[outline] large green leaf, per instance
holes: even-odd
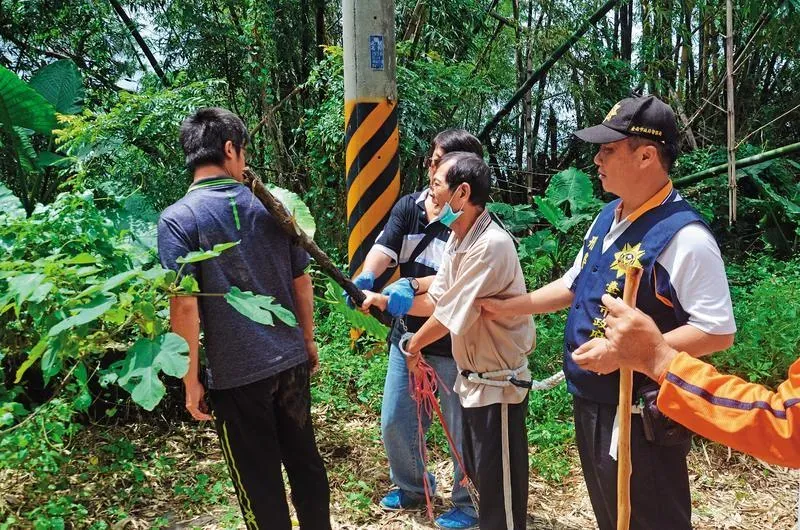
[[[562,210],[555,204],[553,200],[547,197],[535,196],[534,199],[540,213],[553,227],[562,232],[566,232],[569,227],[566,216]]]
[[[41,357],[48,345],[48,341],[47,338],[42,338],[31,350],[26,360],[21,364],[16,373],[14,383],[19,384],[25,372]]]
[[[593,189],[589,176],[573,166],[554,175],[548,185],[545,196],[553,201],[556,206],[560,206],[566,202],[570,204],[570,211],[573,215],[583,209],[593,201]]]
[[[550,230],[544,229],[536,232],[530,236],[521,239],[518,252],[521,259],[534,257],[541,253],[551,254],[557,252],[558,244]]]
[[[55,109],[43,96],[20,79],[16,74],[4,67],[0,66],[0,120],[8,128],[15,126],[27,128],[39,133],[49,135],[57,125]]]
[[[245,316],[256,322],[270,326],[274,325],[273,316],[275,316],[287,325],[294,328],[297,324],[296,319],[292,312],[275,302],[275,297],[255,294],[250,291],[242,291],[237,287],[234,286],[225,296],[225,300],[238,311]]]
[[[22,127],[12,126],[13,135],[12,139],[20,166],[25,173],[31,173],[38,170],[37,162],[38,156],[33,145],[31,138],[33,131]]]
[[[329,278],[327,284],[325,302],[329,304],[331,308],[343,315],[350,325],[354,328],[364,330],[371,336],[379,340],[384,340],[388,335],[390,330],[375,318],[350,307],[346,304],[342,296],[340,287],[333,280]]]
[[[53,287],[53,283],[45,282],[46,278],[45,274],[35,273],[29,273],[20,275],[7,279],[8,288],[7,297],[15,301],[15,309],[18,317],[20,313],[22,304],[28,301],[36,303],[43,301]]]
[[[95,320],[113,307],[117,300],[116,296],[112,294],[106,294],[97,297],[88,303],[73,310],[74,312],[71,316],[63,320],[51,328],[48,333],[48,336],[53,337],[66,330],[86,324]]]
[[[222,243],[215,245],[212,249],[203,251],[193,251],[185,256],[177,258],[176,262],[180,264],[193,263],[203,261],[220,256],[222,252],[239,244],[239,240],[234,242]]]
[[[53,166],[64,167],[68,167],[71,162],[71,159],[62,155],[48,151],[44,151],[37,154],[36,165],[40,168],[44,168]]]
[[[506,229],[513,233],[518,233],[529,229],[533,224],[539,220],[539,217],[529,204],[514,205],[498,202],[487,203],[487,208],[491,213],[495,214],[499,217]]]
[[[36,71],[29,81],[29,85],[37,91],[61,114],[77,114],[81,109],[80,102],[84,96],[81,75],[75,64],[71,60],[65,59],[51,63]]]
[[[294,219],[300,229],[304,231],[309,238],[313,239],[316,228],[315,221],[308,207],[300,198],[297,194],[285,189],[271,184],[267,184],[267,189],[283,204]]]
[[[26,214],[21,202],[3,183],[0,183],[0,215],[5,215],[14,218],[24,217]]]
[[[115,367],[118,377],[117,383],[131,393],[132,399],[148,411],[153,410],[163,397],[165,393],[165,388],[158,376],[159,371],[173,377],[183,377],[188,370],[189,364],[188,354],[189,347],[186,341],[180,336],[174,333],[166,333],[153,339],[141,338],[129,349],[126,358]]]
[[[747,170],[751,168],[747,168],[742,171],[746,172],[761,190],[765,196],[775,203],[776,203],[791,217],[800,217],[800,205],[798,205],[788,198],[783,196],[774,189],[772,185],[760,178],[760,177],[757,171],[747,172]]]
[[[87,288],[78,295],[78,297],[84,297],[93,295],[99,292],[103,292],[106,293],[141,274],[141,270],[137,269],[133,269],[121,272],[113,276],[102,283],[96,284]]]

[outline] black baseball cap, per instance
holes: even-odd
[[[616,103],[608,113],[601,124],[583,129],[574,132],[575,136],[589,143],[601,144],[615,142],[631,136],[638,136],[666,144],[677,144],[679,135],[674,112],[671,107],[654,96],[648,96],[627,98]]]

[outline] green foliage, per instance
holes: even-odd
[[[188,368],[188,346],[182,337],[169,332],[165,318],[168,297],[189,294],[197,295],[199,290],[196,280],[152,264],[152,257],[132,250],[137,247],[129,231],[118,229],[107,215],[124,206],[110,198],[106,210],[99,210],[91,191],[80,194],[63,194],[51,205],[38,207],[30,217],[8,216],[0,227],[0,245],[8,259],[0,263],[0,322],[7,330],[0,340],[0,352],[5,352],[7,363],[15,373],[14,384],[30,384],[27,372],[38,363],[45,388],[58,373],[61,389],[73,374],[79,384],[80,410],[86,410],[92,401],[88,391],[87,366],[98,364],[94,372],[101,386],[116,384],[131,394],[132,400],[147,410],[153,410],[167,392],[159,374],[182,378]],[[290,311],[275,303],[273,297],[244,292],[234,286],[229,293],[199,293],[204,295],[223,296],[237,311],[260,323],[272,326],[274,316],[289,326],[296,326],[296,319]],[[21,394],[18,387],[7,388],[0,383],[0,397],[8,396],[9,401],[2,403],[2,423],[7,424],[23,414],[24,406],[11,399]],[[238,245],[237,241],[215,245],[211,250],[192,252],[176,261],[182,264],[194,263],[218,257],[223,252]],[[4,200],[13,214],[14,196],[6,193]],[[61,234],[74,234],[70,240],[62,241]]]
[[[528,205],[511,205],[504,203],[490,203],[488,209],[498,215],[504,224],[511,232],[528,234],[519,240],[518,253],[528,284],[533,288],[560,276],[563,271],[571,265],[570,259],[574,256],[574,249],[582,237],[583,232],[602,206],[601,201],[594,197],[591,182],[585,173],[575,168],[570,168],[553,176],[543,196],[534,196],[535,211]],[[549,224],[550,228],[545,228]]]
[[[734,312],[738,328],[734,344],[730,349],[714,355],[711,360],[720,370],[737,374],[749,380],[772,386],[784,380],[789,367],[800,355],[800,329],[797,325],[797,320],[800,316],[800,265],[797,261],[779,262],[765,256],[728,267]]]
[[[76,114],[81,111],[80,101],[84,98],[84,93],[81,75],[74,62],[64,59],[52,63],[38,70],[29,81],[29,85],[41,94],[53,107],[59,114]]]
[[[170,89],[150,89],[137,94],[121,93],[117,104],[108,110],[88,110],[79,116],[71,116],[64,119],[65,124],[56,134],[59,147],[75,162],[75,174],[71,183],[78,188],[97,188],[110,195],[125,196],[138,190],[158,212],[185,194],[189,180],[184,169],[184,157],[178,141],[179,127],[182,121],[199,107],[220,105],[220,91],[224,89],[224,83],[215,80],[179,85]]]
[[[738,194],[737,222],[735,226],[728,226],[728,209],[727,178],[725,174],[707,179],[682,192],[711,224],[722,248],[736,254],[756,248],[773,254],[780,259],[794,256],[800,247],[800,164],[788,159],[774,159],[737,170]],[[726,151],[719,146],[706,149],[699,149],[681,157],[677,164],[678,173],[687,175],[706,168],[726,163]],[[737,152],[737,159],[757,154],[762,150],[745,143]],[[751,227],[759,227],[754,232]]]
[[[326,284],[325,297],[317,299],[327,304],[329,308],[338,313],[345,318],[349,325],[359,330],[363,330],[374,339],[379,340],[384,340],[389,334],[390,330],[371,315],[367,315],[355,309],[351,308],[346,304],[340,287],[332,280],[328,278]]]
[[[56,116],[54,108],[40,93],[19,78],[16,74],[4,67],[0,66],[0,123],[7,128],[16,126],[31,130],[38,133],[49,135],[56,126]]]
[[[157,312],[165,310],[167,293],[179,290],[173,284],[176,275],[157,266],[144,270],[135,268],[127,256],[130,240],[113,226],[97,208],[90,192],[80,195],[62,195],[50,206],[38,208],[29,219],[20,218],[0,228],[0,243],[6,250],[10,259],[0,264],[0,316],[8,330],[0,344],[7,351],[11,366],[16,366],[15,383],[26,383],[26,372],[38,362],[45,386],[59,373],[61,386],[74,374],[84,393],[88,382],[84,376],[86,368],[119,350],[127,350],[128,341],[135,343],[128,352],[126,370],[116,372],[113,367],[97,369],[97,374],[105,384],[119,379],[120,386],[130,391],[136,389],[133,399],[151,410],[163,395],[163,386],[157,378],[159,370],[174,376],[182,375],[175,352],[188,350],[183,340],[170,334],[164,335],[167,327]],[[75,234],[71,240],[61,241],[60,233]],[[145,362],[153,372],[133,372],[133,368],[144,369]],[[183,343],[183,348],[175,345],[176,340]]]
[[[387,361],[385,335],[380,340],[365,336],[358,340],[355,351],[351,346],[351,339],[349,333],[350,325],[341,313],[332,310],[326,315],[318,311],[316,316],[320,361],[320,370],[311,389],[313,400],[338,413],[351,414],[365,409],[374,413],[380,410]]]
[[[540,220],[540,216],[527,204],[515,205],[499,202],[492,202],[487,204],[487,209],[492,213],[496,214],[501,220],[506,229],[515,234],[523,233],[529,230],[536,222]]]
[[[113,372],[109,373],[106,382],[110,382],[116,375],[116,382],[131,394],[132,399],[146,410],[151,411],[161,400],[165,393],[164,385],[158,377],[159,372],[178,378],[183,377],[188,370],[189,364],[188,354],[189,346],[183,338],[174,333],[165,333],[153,339],[143,337],[139,339],[129,348],[125,359],[114,363],[111,368]]]
[[[225,296],[225,300],[239,312],[254,321],[265,325],[274,326],[273,317],[276,317],[286,325],[294,328],[297,324],[296,319],[292,312],[275,303],[275,297],[255,294],[249,291],[243,292],[235,286]]]
[[[309,238],[313,239],[316,231],[316,224],[310,210],[296,193],[272,184],[267,184],[266,186],[269,192],[273,194],[284,206],[293,218],[297,225]]]
[[[5,179],[22,200],[23,206],[28,212],[32,211],[36,202],[49,202],[60,180],[60,168],[64,166],[64,157],[53,152],[52,132],[57,125],[57,117],[67,113],[79,112],[80,108],[77,103],[83,96],[80,74],[72,61],[62,60],[41,68],[34,73],[29,84],[23,82],[12,72],[0,66],[0,122],[9,141],[5,147],[17,164],[9,166]]]
[[[209,250],[202,250],[189,252],[187,255],[177,258],[176,262],[180,264],[196,263],[220,256],[223,251],[238,245],[240,241],[231,242],[216,244]]]

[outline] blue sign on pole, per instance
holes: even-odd
[[[381,71],[384,69],[384,41],[383,35],[370,35],[369,39],[370,51],[370,61],[371,69]]]

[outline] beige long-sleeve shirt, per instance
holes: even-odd
[[[517,404],[524,399],[527,389],[511,385],[503,387],[490,386],[468,380],[460,374],[463,369],[481,373],[518,368],[527,364],[526,356],[535,347],[535,326],[531,317],[506,317],[491,321],[480,317],[480,310],[475,304],[476,299],[490,297],[508,298],[526,293],[526,286],[516,250],[510,236],[483,211],[461,242],[452,234],[447,244],[442,264],[428,294],[435,305],[434,317],[450,330],[454,357],[460,372],[453,389],[459,394],[463,407],[477,407],[500,403]],[[530,380],[530,374],[526,369],[515,377],[521,380]]]

